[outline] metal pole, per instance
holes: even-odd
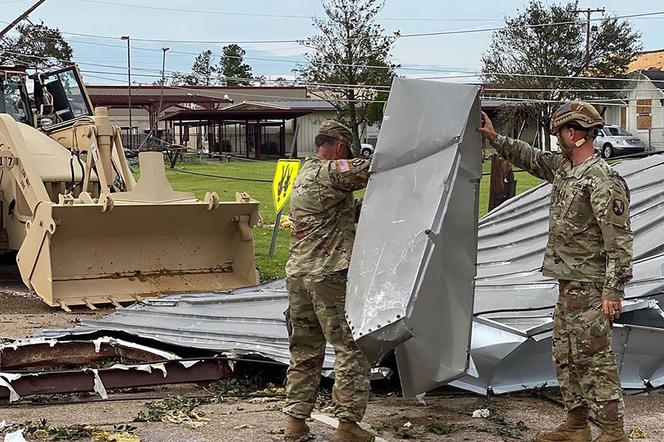
[[[269,257],[273,256],[276,248],[277,236],[280,224],[281,216],[282,216],[283,208],[276,214],[276,219],[273,231],[272,236],[271,242],[269,250]]]
[[[170,49],[167,47],[162,47],[163,55],[162,61],[161,82],[160,98],[158,110],[155,120],[155,124],[154,131],[156,135],[159,123],[159,116],[161,112],[162,108],[163,100],[163,96],[165,84],[165,70],[166,52]]]
[[[4,37],[4,35],[8,33],[14,26],[24,19],[33,11],[43,3],[47,0],[38,0],[35,4],[28,9],[19,16],[4,28],[0,32],[0,38]]]
[[[590,32],[591,10],[587,9],[586,37],[585,59],[585,67],[586,71],[587,71],[589,64],[590,53],[589,50]]]
[[[130,36],[122,36],[121,39],[127,41],[127,61],[128,83],[128,95],[129,117],[129,147],[132,148],[133,142],[133,132],[132,113],[131,94],[132,96],[131,85],[131,68],[130,45]]]

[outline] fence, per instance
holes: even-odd
[[[664,127],[657,128],[649,128],[646,142],[650,151],[659,151],[664,150]]]

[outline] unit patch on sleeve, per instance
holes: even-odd
[[[612,208],[615,215],[617,216],[621,216],[625,211],[625,206],[624,202],[618,199],[614,199],[612,204]]]

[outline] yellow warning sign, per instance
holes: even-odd
[[[295,178],[296,177],[300,167],[300,160],[278,160],[273,183],[273,194],[275,210],[276,213],[280,212],[288,200],[290,196]]]

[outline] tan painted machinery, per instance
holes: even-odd
[[[234,202],[220,202],[216,193],[208,193],[201,202],[192,193],[174,191],[166,178],[162,152],[139,153],[140,177],[136,182],[125,156],[119,128],[110,124],[106,107],[93,110],[77,69],[69,68],[31,76],[34,81],[33,102],[29,99],[25,72],[20,69],[0,68],[0,251],[17,251],[17,262],[23,282],[51,306],[89,305],[129,301],[173,292],[218,291],[257,284],[252,229],[258,218],[258,202],[244,198]]]

